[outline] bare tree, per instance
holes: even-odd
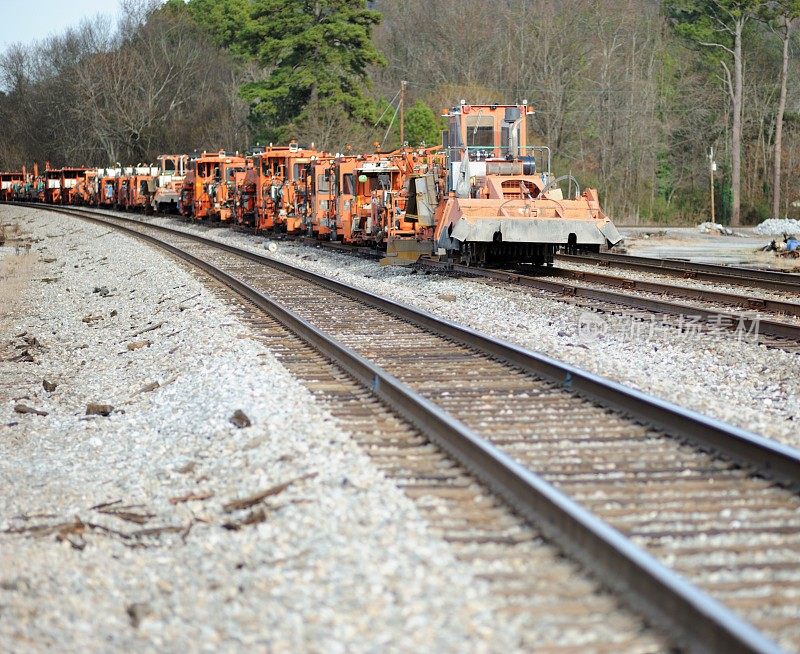
[[[774,151],[773,158],[772,209],[772,216],[777,218],[780,214],[781,182],[782,145],[783,122],[786,105],[787,90],[789,69],[789,51],[790,41],[800,15],[800,2],[796,0],[784,0],[775,3],[773,20],[768,22],[771,28],[781,39],[782,51],[779,98],[775,121]]]

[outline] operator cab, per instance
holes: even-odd
[[[527,117],[534,113],[525,102],[521,105],[469,105],[462,101],[461,105],[453,107],[443,116],[449,120],[449,129],[443,133],[443,145],[448,161],[447,189],[462,197],[470,197],[471,188],[485,179],[487,175],[534,175],[539,170],[544,178],[550,173],[550,149],[545,146],[527,146]]]

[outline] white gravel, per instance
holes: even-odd
[[[756,234],[765,235],[782,235],[783,233],[792,234],[796,234],[800,233],[800,221],[793,219],[780,219],[770,218],[757,225],[753,230]]]
[[[371,462],[262,345],[248,337],[247,328],[190,274],[137,241],[61,216],[28,210],[24,216],[38,242],[33,249],[42,259],[24,297],[38,311],[13,317],[1,336],[5,341],[22,332],[35,336],[34,362],[23,364],[24,396],[0,393],[0,580],[0,651],[325,651],[514,651],[513,617],[496,616],[485,587],[442,541],[430,535],[412,503],[376,470]],[[266,520],[231,532],[221,524],[242,519],[247,511],[225,512],[224,503],[305,475],[312,475],[266,501]],[[5,530],[72,523],[79,525],[37,535],[1,533]],[[83,415],[88,401],[113,404],[110,417]],[[254,423],[238,430],[227,419],[241,408]],[[167,526],[180,531],[124,539],[137,530]],[[17,402],[48,412],[47,416],[14,413]],[[100,512],[96,505],[118,502],[109,507],[142,524]],[[208,497],[174,503],[169,500],[190,494]],[[59,384],[51,394],[42,388],[42,379]],[[144,339],[151,343],[134,350],[127,345]],[[387,273],[411,282],[405,273]],[[0,374],[12,364],[0,362]]]
[[[800,413],[800,384],[797,373],[798,355],[756,344],[750,335],[723,330],[718,334],[699,334],[690,328],[684,334],[673,328],[614,315],[590,313],[568,301],[560,301],[507,285],[434,275],[412,274],[408,268],[380,267],[376,262],[281,240],[275,253],[266,250],[267,239],[223,229],[211,229],[158,217],[153,222],[192,231],[309,269],[421,308],[454,321],[500,337],[657,396],[790,445],[800,448],[800,430],[796,429]]]

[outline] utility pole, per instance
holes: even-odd
[[[401,148],[405,143],[405,137],[404,114],[404,108],[405,92],[407,81],[403,80],[400,87],[399,104],[400,128],[400,142]]]
[[[714,149],[711,147],[708,154],[709,162],[710,185],[711,219],[713,225],[715,222],[715,209],[714,186],[714,173],[716,169],[716,163],[714,160]]]

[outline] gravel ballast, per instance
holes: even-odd
[[[266,247],[268,239],[222,229],[211,229],[166,218],[155,218],[153,222],[193,232],[275,258],[403,302],[548,355],[686,407],[799,448],[800,436],[796,421],[800,413],[800,384],[796,373],[798,355],[757,344],[749,334],[722,330],[717,333],[698,333],[691,327],[685,332],[647,321],[637,321],[625,315],[595,314],[571,303],[510,285],[436,275],[413,274],[409,268],[379,266],[377,262],[282,240],[273,254]]]
[[[770,218],[757,225],[753,230],[756,234],[763,235],[770,235],[795,234],[800,232],[800,221],[793,219],[786,219]]]
[[[0,365],[23,371],[23,383],[0,395],[0,584],[0,651],[86,650],[163,651],[515,651],[518,640],[513,616],[495,615],[493,599],[468,566],[454,558],[446,543],[430,534],[412,502],[386,478],[262,345],[248,336],[247,327],[194,276],[141,243],[100,227],[50,213],[13,209],[35,238],[36,277],[24,292],[29,309],[4,325],[3,340],[35,336],[31,362]],[[268,498],[251,508],[248,497],[267,492]],[[39,413],[18,412],[21,402]]]

